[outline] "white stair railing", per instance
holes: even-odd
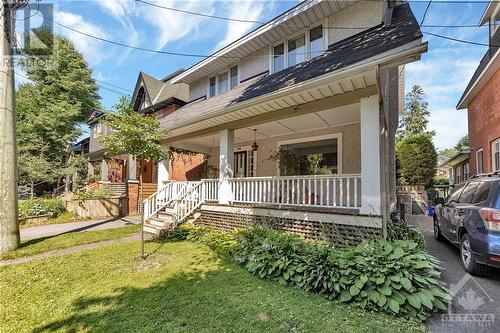
[[[181,195],[187,191],[190,187],[194,186],[198,182],[178,181],[165,181],[163,187],[149,197],[143,201],[143,210],[144,220],[147,221],[151,217],[170,204],[173,200]]]
[[[207,183],[203,180],[198,182],[193,186],[192,186],[183,194],[173,201],[173,216],[174,226],[184,221],[188,217],[197,209],[200,207],[205,200],[205,196]]]

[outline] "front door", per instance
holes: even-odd
[[[246,177],[247,175],[247,151],[242,151],[238,152],[234,152],[234,176],[235,178]]]

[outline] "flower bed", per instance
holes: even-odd
[[[230,256],[250,272],[260,277],[321,294],[330,299],[351,304],[369,310],[425,319],[430,313],[446,309],[445,303],[451,299],[439,278],[441,269],[437,260],[427,254],[416,242],[411,240],[399,241],[372,240],[359,245],[340,249],[327,244],[308,242],[296,236],[260,227],[253,227],[227,233],[190,225],[181,225],[174,230],[174,237],[178,239],[188,239],[206,244],[216,252]]]

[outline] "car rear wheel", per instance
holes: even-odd
[[[434,216],[433,221],[434,221],[433,225],[433,229],[434,237],[436,240],[440,241],[444,240],[444,238],[440,230],[439,224],[436,216]]]
[[[461,236],[460,245],[460,253],[462,264],[465,270],[469,273],[473,275],[483,275],[487,271],[487,267],[476,262],[474,255],[472,251],[470,243],[470,239],[467,233],[465,233]]]

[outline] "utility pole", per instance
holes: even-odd
[[[0,75],[0,253],[4,253],[19,248],[20,242],[18,215],[17,180],[17,149],[16,134],[15,97],[14,74],[12,56],[12,37],[11,28],[13,30],[11,16],[14,8],[19,4],[16,2],[5,0],[1,0],[2,4],[0,18],[1,29],[0,50],[1,54]]]

